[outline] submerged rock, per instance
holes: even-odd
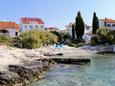
[[[24,65],[9,65],[8,67],[8,71],[2,72],[0,72],[0,86],[16,86],[14,85],[18,86],[22,86],[22,85],[31,83],[33,81],[41,79],[43,74],[43,71],[47,71],[45,70],[49,69],[49,67],[48,63],[46,64],[47,63],[43,63],[42,66],[40,64],[36,65],[30,65],[32,64]]]

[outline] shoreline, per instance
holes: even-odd
[[[72,47],[68,47],[60,49],[56,49],[49,47],[42,48],[36,49],[23,49],[8,47],[10,48],[6,47],[2,47],[0,50],[0,57],[1,55],[0,59],[1,63],[0,61],[0,83],[1,83],[0,85],[5,86],[23,86],[37,80],[41,79],[43,76],[45,71],[47,71],[50,67],[51,69],[52,64],[47,60],[45,61],[39,60],[38,62],[38,58],[39,59],[49,58],[46,56],[44,56],[44,53],[48,53],[47,52],[55,54],[60,52],[64,54],[64,57],[70,57],[72,54],[73,58],[74,56],[79,57],[85,57],[83,56],[87,57],[92,56],[87,51],[77,48]]]

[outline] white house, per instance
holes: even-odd
[[[28,30],[37,29],[41,30],[45,30],[44,24],[43,20],[39,18],[25,17],[23,18],[21,18],[20,23],[20,31],[19,29],[20,32]]]
[[[99,27],[102,28],[106,27],[111,30],[115,30],[115,20],[111,19],[110,19],[104,18],[106,19],[99,19]]]
[[[0,24],[0,35],[7,36],[14,37],[18,35],[18,31],[19,27],[18,24],[15,23],[15,22],[1,21]]]
[[[88,34],[92,34],[92,27],[85,24],[85,25],[84,29],[85,27],[84,35]],[[71,38],[72,36],[72,27],[73,23],[69,23],[71,24],[64,26],[68,29],[69,35]],[[76,36],[76,31],[74,31],[75,33],[75,38]]]

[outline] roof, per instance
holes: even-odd
[[[115,23],[115,20],[111,19],[100,19],[98,20],[103,21],[107,23]]]
[[[30,17],[23,17],[25,18],[21,18],[21,22],[27,24],[28,24],[32,21],[34,21],[38,23],[39,24],[44,24],[43,20],[39,18],[36,18],[32,17],[34,18]]]
[[[46,30],[60,30],[56,27],[46,27]]]
[[[15,22],[2,22],[4,21],[0,22],[0,29],[19,29],[18,23],[17,25]]]

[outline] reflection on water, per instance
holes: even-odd
[[[47,72],[47,73],[44,79],[35,83],[29,86],[115,86],[115,56],[113,55],[96,55],[92,57],[91,64],[83,65],[58,65],[54,68],[53,68]]]

